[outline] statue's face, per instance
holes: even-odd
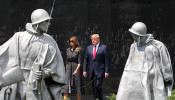
[[[131,33],[131,35],[133,38],[135,42],[137,42],[139,38],[139,36],[133,33]]]
[[[39,23],[38,29],[43,32],[46,32],[50,24],[49,20],[46,20],[46,21]]]

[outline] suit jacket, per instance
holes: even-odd
[[[95,60],[93,57],[93,46],[95,45],[91,45],[87,47],[85,56],[84,61],[83,68],[83,72],[87,72],[87,67],[89,67],[89,75],[91,79],[93,71],[94,69],[94,72],[97,76],[97,78],[104,78],[105,74],[105,73],[109,73],[110,69],[110,64],[109,51],[106,45],[102,44],[99,44],[98,51],[97,49]]]

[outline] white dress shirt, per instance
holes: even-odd
[[[100,43],[99,42],[96,46],[96,53],[98,49]],[[94,53],[95,44],[93,47],[93,51]]]

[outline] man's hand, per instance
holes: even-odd
[[[87,72],[83,72],[83,75],[86,79],[87,75]]]
[[[106,79],[109,75],[109,73],[105,73],[105,77]]]
[[[68,65],[66,65],[66,69],[68,69]]]

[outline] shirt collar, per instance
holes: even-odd
[[[98,48],[100,43],[99,42],[96,46],[96,48]],[[95,45],[94,46],[95,48]]]

